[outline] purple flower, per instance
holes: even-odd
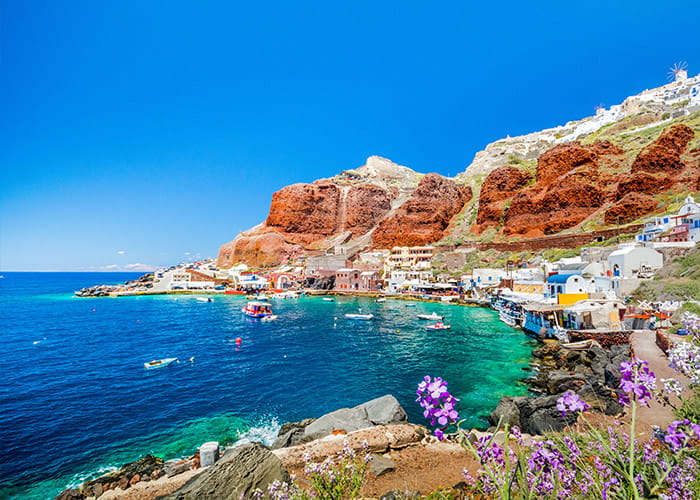
[[[565,418],[569,412],[585,411],[591,407],[575,393],[568,391],[565,394],[559,398],[557,402],[557,408],[561,413],[563,418]]]
[[[491,440],[493,436],[490,433],[478,439],[475,445],[478,456],[482,464],[496,464],[500,466],[505,466],[505,456],[503,448]]]
[[[437,376],[433,379],[429,376],[425,376],[423,381],[418,384],[416,393],[418,397],[416,400],[424,410],[423,414],[426,419],[429,419],[433,427],[437,423],[441,428],[433,432],[439,440],[444,439],[444,431],[447,426],[454,424],[459,420],[459,415],[455,408],[455,404],[458,400],[451,395],[447,389],[447,383]]]
[[[654,373],[650,370],[647,362],[634,357],[631,361],[621,363],[620,370],[622,375],[620,383],[621,394],[619,396],[619,401],[623,406],[627,406],[631,405],[630,392],[636,402],[649,406],[652,396],[652,391],[656,389],[656,379]]]
[[[694,438],[696,439],[700,439],[700,425],[691,422],[687,419],[675,421],[668,427],[663,441],[668,444],[672,451],[675,453],[686,447],[689,441]]]

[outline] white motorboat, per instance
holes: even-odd
[[[178,360],[175,358],[165,358],[158,360],[153,360],[147,363],[144,363],[144,368],[148,370],[153,369],[164,367]]]
[[[346,314],[344,315],[346,319],[355,320],[370,320],[374,318],[374,314]]]
[[[439,321],[444,319],[444,316],[439,315],[433,312],[434,313],[428,314],[419,314],[417,317],[422,320],[432,320]]]

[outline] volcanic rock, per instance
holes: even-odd
[[[159,500],[237,500],[242,497],[250,498],[254,490],[259,489],[266,491],[268,486],[275,481],[288,481],[289,477],[280,460],[265,447],[257,443],[251,443],[228,450],[220,460],[189,481],[179,489],[169,495],[158,497]]]
[[[530,398],[524,398],[516,402],[520,413],[520,421],[521,429],[524,433],[541,435],[549,432],[555,432],[563,430],[566,426],[575,423],[577,419],[577,414],[572,414],[562,419],[561,412],[555,407],[560,396],[555,395],[551,396],[542,396]]]
[[[654,198],[648,195],[637,192],[630,192],[605,212],[604,220],[607,225],[624,224],[633,221],[653,212],[657,209],[658,203]]]
[[[377,477],[381,476],[389,472],[396,470],[396,466],[394,462],[391,458],[384,456],[376,454],[372,454],[370,457],[369,468],[370,472]]]
[[[391,248],[395,246],[414,246],[430,244],[442,238],[452,218],[461,211],[465,203],[471,199],[472,193],[470,188],[436,174],[428,174],[422,178],[410,199],[403,204],[393,216],[380,222],[372,237],[374,246],[380,248]]]
[[[341,193],[341,189],[333,183],[326,181],[317,181],[311,184],[296,184],[285,187],[273,194],[269,214],[265,225],[283,232],[305,234],[311,237],[319,238],[333,234],[337,230],[338,212]]]
[[[86,498],[85,494],[80,491],[76,489],[66,489],[54,498],[54,500],[82,500]]]
[[[633,163],[631,169],[632,175],[640,172],[657,173],[665,173],[672,172],[677,173],[685,168],[685,165],[681,159],[681,156],[685,151],[689,143],[694,137],[694,131],[689,127],[683,124],[679,124],[672,127],[667,130],[653,143],[642,150]]]
[[[255,235],[240,235],[230,242],[223,245],[219,250],[218,265],[225,268],[243,262],[252,267],[270,267],[288,261],[301,252],[301,248],[295,245],[286,242],[281,234],[272,232]]]
[[[378,425],[386,425],[407,423],[408,419],[406,413],[393,395],[385,395],[352,408],[340,409],[327,414],[317,419],[310,419],[294,424],[286,424],[281,428],[277,439],[271,448],[276,449],[318,439],[340,431],[345,433]]]
[[[533,177],[530,173],[513,166],[504,166],[497,169],[490,173],[484,181],[481,187],[479,199],[479,209],[477,217],[477,224],[482,224],[490,222],[499,224],[503,213],[506,206],[505,201],[513,196],[530,182]]]

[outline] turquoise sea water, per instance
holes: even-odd
[[[0,397],[0,467],[0,498],[51,498],[66,487],[151,452],[167,459],[191,454],[205,441],[271,440],[282,422],[312,417],[389,393],[397,397],[414,423],[426,423],[415,400],[415,388],[424,375],[441,376],[460,400],[458,408],[467,427],[488,425],[484,416],[494,408],[501,396],[526,394],[528,388],[517,381],[525,377],[532,347],[527,336],[499,322],[496,313],[486,309],[428,303],[407,307],[408,302],[390,299],[377,305],[372,299],[347,297],[328,303],[317,297],[272,301],[278,320],[269,324],[245,318],[240,311],[246,300],[235,296],[214,296],[214,302],[201,303],[193,296],[163,296],[85,299],[71,296],[75,289],[96,284],[122,282],[138,275],[83,273],[6,273],[0,281],[0,326],[3,331]],[[443,313],[452,330],[427,332],[417,313]],[[180,362],[158,370],[144,370],[144,361],[175,356]],[[343,314],[359,312],[375,314],[373,322],[357,322],[344,319]]]

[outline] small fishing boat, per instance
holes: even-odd
[[[264,322],[271,322],[277,320],[278,316],[274,314],[270,314],[261,318],[261,321]]]
[[[417,304],[412,304],[412,303],[410,304],[406,304],[405,307],[415,307],[416,305]]]
[[[196,297],[196,300],[200,302],[213,302],[213,298],[209,297]]]
[[[439,321],[444,319],[444,316],[439,315],[435,313],[430,313],[432,314],[419,314],[417,317],[422,320],[434,320]]]
[[[148,370],[153,369],[164,367],[178,360],[175,358],[165,358],[158,360],[153,360],[144,364],[144,368]]]
[[[561,345],[562,348],[570,350],[582,350],[589,349],[592,345],[594,341],[593,339],[587,339],[582,341],[563,343]]]
[[[374,318],[374,314],[346,314],[344,315],[346,319],[355,320],[370,320]]]
[[[425,329],[428,330],[446,330],[451,329],[451,325],[447,325],[441,322],[438,322],[433,325],[426,326]]]
[[[249,301],[246,305],[242,310],[244,314],[250,317],[257,318],[263,318],[269,316],[273,314],[272,309],[270,304],[266,302],[254,301]]]
[[[386,302],[386,298],[382,298],[384,297],[380,298],[379,298],[374,302],[378,303],[381,303]]]
[[[328,302],[335,302],[335,299],[330,297],[325,297],[321,300]]]

